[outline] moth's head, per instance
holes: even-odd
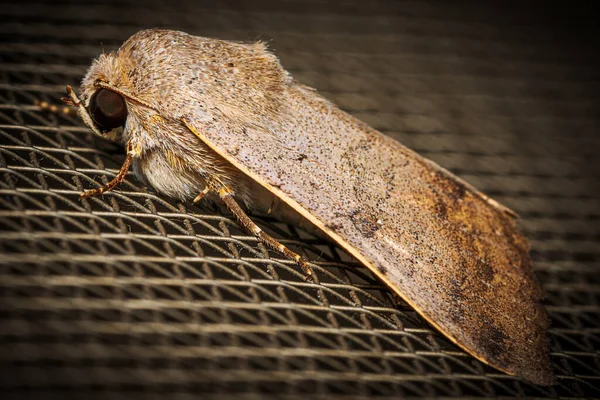
[[[115,137],[120,135],[125,125],[128,115],[127,97],[119,89],[121,76],[114,53],[102,54],[92,65],[82,81],[79,101],[84,108],[80,110],[84,121],[95,133]]]
[[[283,103],[285,88],[292,80],[284,70],[276,57],[268,51],[263,43],[245,44],[193,36],[181,32],[152,29],[138,32],[128,39],[117,52],[103,54],[94,61],[81,83],[81,103],[80,112],[85,123],[96,133],[117,140],[134,129],[145,129],[152,124],[144,124],[149,116],[155,114],[166,120],[176,121],[190,115],[207,125],[252,126],[268,126],[273,117],[278,115]]]

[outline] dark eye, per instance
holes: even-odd
[[[124,125],[127,117],[127,108],[124,100],[122,96],[108,89],[100,88],[92,95],[89,105],[89,112],[92,118],[100,130],[104,132],[107,132],[113,129]]]

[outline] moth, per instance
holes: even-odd
[[[75,107],[85,124],[98,135],[124,144],[127,158],[116,177],[104,186],[81,193],[83,198],[100,195],[120,183],[131,166],[141,182],[170,197],[197,202],[204,198],[223,202],[247,230],[271,248],[296,261],[309,276],[312,272],[307,261],[262,231],[243,210],[268,208],[275,199],[281,203],[280,216],[300,222],[308,222],[353,255],[448,339],[484,363],[537,384],[547,385],[553,383],[546,332],[548,317],[540,302],[544,295],[532,272],[528,242],[516,227],[515,214],[459,178],[346,113],[308,87],[296,82],[263,43],[248,44],[193,36],[182,32],[153,29],[136,32],[115,52],[102,54],[93,62],[81,84],[80,97],[68,86],[65,102]]]

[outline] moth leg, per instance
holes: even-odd
[[[89,114],[83,103],[79,99],[74,91],[71,86],[67,85],[66,90],[69,97],[62,97],[61,100],[69,106],[76,107],[77,112],[84,123],[91,129],[93,133],[101,137],[105,137],[98,129]]]
[[[195,204],[202,200],[211,190],[210,187],[206,187],[203,191],[194,198],[193,203]]]
[[[267,212],[268,216],[269,215],[279,206],[279,199],[280,198],[274,197]]]
[[[312,272],[306,260],[298,254],[290,250],[284,245],[266,233],[251,220],[234,199],[231,193],[228,189],[219,189],[218,192],[219,196],[229,209],[237,218],[242,226],[268,247],[280,253],[286,257],[293,260],[302,268],[306,275],[306,279],[312,276]]]
[[[130,167],[134,157],[138,154],[134,149],[132,144],[130,141],[127,146],[127,152],[125,160],[118,173],[110,182],[100,188],[88,190],[80,194],[80,198],[85,198],[94,197],[102,194],[113,189],[116,186],[123,181]]]

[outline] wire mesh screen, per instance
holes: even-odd
[[[591,36],[569,34],[558,13],[546,16],[502,4],[458,7],[452,2],[326,2],[288,0],[280,3],[243,2],[124,5],[120,2],[18,3],[1,6],[0,45],[0,249],[0,383],[2,391],[17,397],[37,395],[112,398],[166,396],[170,397],[327,398],[483,396],[600,397],[600,212],[598,191],[599,71]],[[550,334],[556,386],[539,387],[487,367],[453,345],[395,297],[366,269],[333,244],[264,215],[253,216],[262,228],[316,264],[313,283],[292,262],[268,251],[226,214],[209,206],[178,203],[142,186],[131,174],[113,193],[81,202],[78,193],[114,178],[123,159],[123,149],[94,137],[76,117],[48,113],[33,104],[37,100],[58,104],[67,83],[76,86],[94,57],[116,47],[137,30],[151,27],[175,28],[197,35],[239,40],[266,40],[292,74],[364,121],[451,170],[520,214],[522,228],[531,240],[535,270],[547,293],[546,305],[552,319]]]

